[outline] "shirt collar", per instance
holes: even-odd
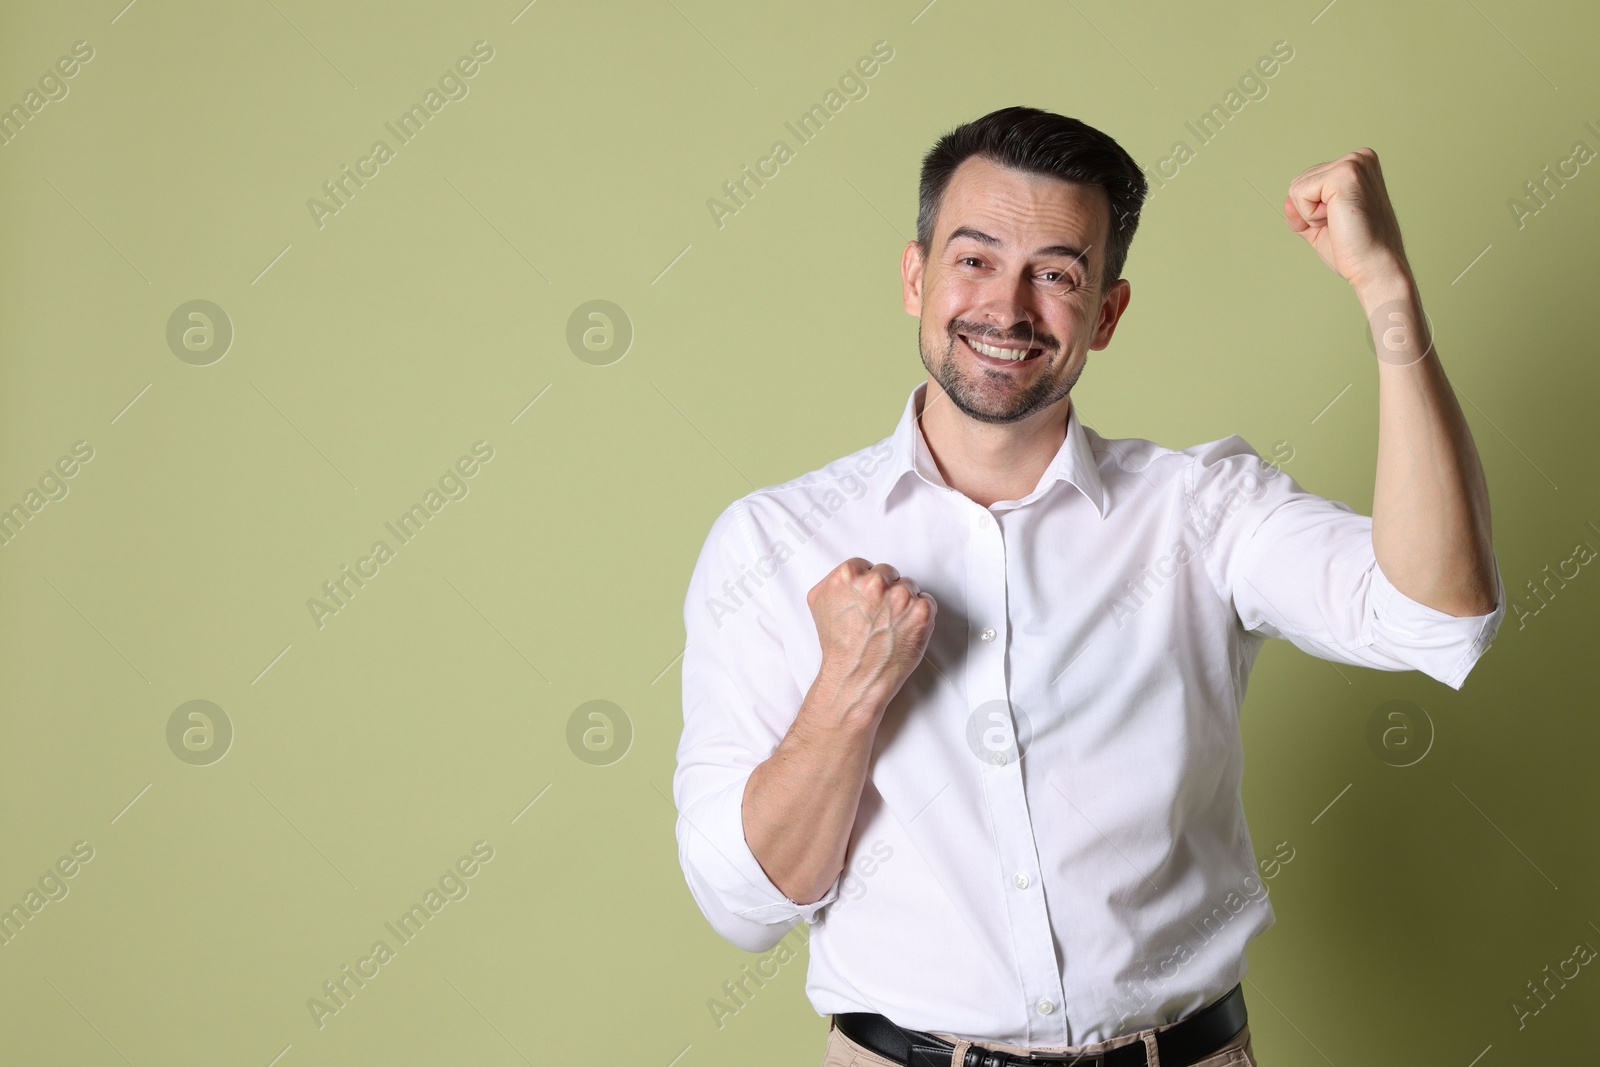
[[[926,395],[928,380],[924,379],[910,391],[900,422],[889,439],[891,453],[884,466],[874,499],[880,513],[887,509],[889,499],[896,487],[908,476],[919,476],[934,486],[949,488],[931,455],[920,427],[919,415]],[[1056,481],[1064,480],[1076,487],[1095,507],[1098,515],[1103,518],[1105,513],[1104,493],[1097,462],[1084,426],[1079,419],[1077,401],[1070,403],[1065,440],[1041,477],[1038,487],[1023,500],[1039,495]]]

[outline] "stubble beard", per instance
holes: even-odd
[[[946,330],[946,342],[942,357],[936,360],[931,357],[919,324],[918,341],[919,353],[926,369],[957,408],[971,418],[987,423],[1002,424],[1019,421],[1057,402],[1068,395],[1077,382],[1087,364],[1086,358],[1068,379],[1063,381],[1059,373],[1044,369],[1025,387],[1019,390],[1006,384],[1007,371],[984,372],[983,378],[993,382],[989,386],[965,373],[955,350],[957,342],[953,322]],[[1057,350],[1047,348],[1037,359],[1050,360]]]

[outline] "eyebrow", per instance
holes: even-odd
[[[1069,245],[1051,245],[1039,249],[1033,254],[1042,256],[1057,255],[1081,261],[1087,271],[1089,267],[1088,249],[1081,250]],[[960,226],[947,237],[946,247],[959,238],[969,238],[992,247],[1002,244],[999,239],[969,226]]]

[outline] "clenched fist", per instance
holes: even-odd
[[[1286,224],[1308,242],[1329,267],[1360,291],[1370,286],[1395,285],[1410,275],[1399,226],[1375,151],[1363,146],[1335,160],[1310,167],[1294,178],[1282,205]]]
[[[858,556],[842,562],[808,592],[807,601],[814,618],[822,651],[821,675],[857,694],[880,709],[890,701],[922,659],[932,633],[937,606],[931,595],[921,591],[915,581],[903,577],[888,563],[871,564]]]

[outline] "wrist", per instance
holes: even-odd
[[[807,701],[818,713],[823,724],[831,726],[874,726],[893,695],[884,693],[875,684],[854,679],[824,663],[810,689]]]
[[[1408,266],[1402,261],[1396,260],[1369,275],[1356,279],[1352,279],[1351,284],[1364,311],[1369,317],[1375,308],[1384,304],[1415,299],[1418,294],[1418,288]]]

